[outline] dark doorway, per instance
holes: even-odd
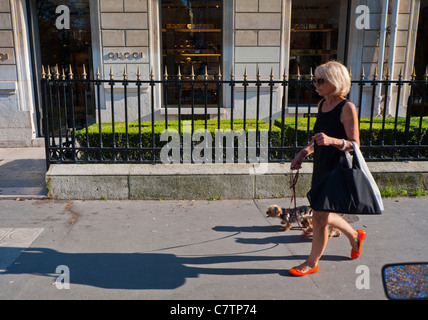
[[[64,74],[68,80],[71,74],[74,79],[82,79],[84,66],[88,79],[93,75],[92,64],[92,49],[90,7],[89,1],[75,0],[27,0],[28,17],[30,28],[30,41],[33,60],[33,74],[36,97],[36,103],[40,106],[37,114],[39,130],[39,135],[43,135],[41,128],[41,106],[43,102],[41,96],[40,83],[42,70],[53,75],[58,72],[62,78]],[[76,83],[75,94],[73,98],[75,125],[82,128],[85,124],[86,112],[90,123],[95,123],[95,107],[93,90],[85,90],[80,83]],[[87,102],[87,111],[85,111],[85,98]]]

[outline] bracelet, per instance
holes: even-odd
[[[343,143],[343,147],[338,150],[342,151],[346,151],[345,150],[347,146],[345,139],[342,139]]]

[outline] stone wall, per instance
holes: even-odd
[[[283,0],[236,0],[235,17],[235,40],[234,44],[235,56],[235,72],[238,77],[242,77],[245,67],[247,67],[248,79],[255,79],[259,68],[263,79],[268,79],[272,69],[277,78],[284,71],[280,69],[281,63],[281,40],[283,29],[282,13],[284,9],[282,7]]]
[[[383,27],[381,24],[384,0],[371,1],[363,0],[355,0],[351,17],[349,51],[349,65],[352,71],[353,79],[360,79],[363,71],[366,79],[373,79],[376,71],[377,79],[384,79],[388,73],[389,79],[397,80],[400,72],[403,80],[410,80],[413,71],[414,57],[414,52],[416,41],[416,34],[419,8],[413,0],[399,0],[398,17],[396,23],[396,38],[394,56],[390,56],[391,31],[394,27],[393,20],[393,8],[396,2],[392,0],[389,1],[387,21],[387,28],[385,31],[385,44],[383,60],[383,64],[381,68],[379,66],[381,38]],[[397,87],[393,85],[389,94],[383,91],[375,95],[377,100],[379,100],[381,111],[384,106],[385,99],[389,100],[389,104],[390,108],[388,113],[395,114],[397,91]],[[363,4],[368,9],[369,19],[367,28],[357,28],[355,24],[356,19],[363,13],[356,13],[354,9]],[[410,90],[408,86],[404,86],[399,103],[399,115],[404,117]],[[362,106],[371,106],[372,90],[368,88],[364,90]],[[356,89],[351,96],[351,100],[358,101],[358,89]],[[370,116],[369,108],[363,109],[363,116]]]
[[[0,0],[0,147],[28,147],[34,144],[35,132],[34,127],[32,98],[31,94],[32,90],[30,82],[31,75],[30,74],[26,44],[27,39],[24,27],[23,13],[25,9],[21,0],[11,2],[8,0]]]

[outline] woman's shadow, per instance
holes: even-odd
[[[48,248],[26,248],[18,259],[19,263],[12,264],[3,274],[30,274],[51,277],[53,282],[61,275],[56,273],[57,266],[66,266],[69,273],[70,284],[80,284],[109,289],[129,289],[141,290],[160,289],[169,290],[177,288],[183,285],[187,278],[197,278],[200,274],[225,275],[272,274],[278,274],[282,270],[268,269],[234,268],[196,267],[186,265],[207,265],[282,259],[282,257],[233,255],[198,257],[181,257],[168,253],[68,253],[56,251]],[[0,247],[0,256],[7,255],[7,251],[17,248]]]
[[[213,265],[217,264],[264,261],[304,260],[308,256],[304,255],[277,256],[273,255],[258,255],[238,254],[203,256],[185,256],[181,257],[170,253],[159,253],[155,252],[143,253],[71,253],[61,252],[48,248],[25,248],[18,259],[19,263],[13,264],[0,274],[30,274],[51,277],[53,282],[61,275],[56,272],[57,266],[66,266],[70,273],[69,276],[70,284],[80,284],[109,289],[149,290],[153,289],[168,290],[175,289],[183,285],[187,278],[197,278],[200,274],[221,275],[278,274],[282,276],[289,276],[286,269],[252,268],[217,268]],[[280,234],[281,226],[217,226],[212,229],[218,232],[232,233],[237,243],[245,244],[268,245],[292,244],[310,240],[306,240],[295,234]],[[257,238],[237,237],[235,236],[246,233],[278,233],[274,236]],[[323,255],[322,260],[338,261],[349,260],[349,257],[333,255]],[[18,248],[0,247],[0,257],[5,257]],[[260,251],[269,250],[272,246],[268,248]]]

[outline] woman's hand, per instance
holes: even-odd
[[[348,143],[347,141],[343,139],[339,139],[331,137],[328,136],[323,133],[317,133],[311,138],[320,146],[332,146],[337,148],[342,151],[348,151],[350,147],[352,150],[352,144]],[[351,145],[351,147],[348,146]]]
[[[303,152],[298,152],[296,156],[292,161],[290,166],[291,170],[297,170],[301,169],[302,166],[301,165],[305,157],[303,154]]]
[[[326,146],[333,145],[337,144],[337,141],[338,139],[330,137],[321,132],[316,134],[312,137],[312,140],[316,142],[318,146]]]
[[[302,168],[302,163],[305,158],[309,155],[313,153],[314,149],[314,141],[312,140],[308,145],[299,152],[297,153],[295,157],[292,161],[290,166],[291,170],[298,170]]]

